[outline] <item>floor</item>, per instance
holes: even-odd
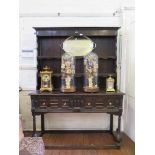
[[[88,145],[93,144],[112,144],[113,142],[113,140],[110,134],[104,133],[67,133],[63,134],[59,133],[60,134],[45,134],[44,133],[43,138],[45,145],[48,144],[84,144]],[[133,141],[128,137],[124,134],[123,135],[122,145],[121,149],[115,149],[89,150],[62,150],[64,149],[58,150],[54,150],[56,149],[51,150],[47,150],[45,151],[45,155],[134,155],[135,145]]]

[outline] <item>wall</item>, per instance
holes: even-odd
[[[49,27],[82,26],[102,26],[100,27],[108,26],[106,27],[120,26],[123,24],[124,29],[119,32],[122,37],[122,41],[126,33],[127,27],[132,24],[122,22],[122,16],[124,11],[120,13],[121,7],[128,6],[132,4],[127,1],[123,1],[119,0],[101,0],[89,1],[85,2],[85,3],[81,0],[74,2],[70,0],[56,1],[52,1],[46,0],[42,1],[34,0],[21,0],[20,11],[20,50],[19,54],[20,60],[20,66],[19,70],[20,78],[20,86],[26,91],[20,92],[20,114],[22,112],[24,129],[27,130],[32,130],[32,119],[30,105],[30,99],[28,95],[30,90],[35,90],[36,86],[36,42],[35,33],[32,27],[45,27]],[[105,114],[47,114],[45,124],[45,129],[89,129],[107,129],[109,125],[109,117]],[[131,97],[126,97],[125,102],[128,110],[125,110],[123,117],[123,124],[122,128],[130,137],[133,137],[132,133],[130,133],[132,126],[130,126],[128,118],[133,119],[131,116],[133,111],[130,110],[129,102],[133,103]],[[120,87],[125,93],[127,90],[125,86],[130,83],[128,83],[125,74],[126,69],[129,69],[131,64],[129,61],[128,65],[123,65],[127,67],[123,69],[118,76],[118,78],[123,78],[123,82],[120,83]],[[128,58],[130,59],[133,53],[130,55],[126,56],[126,48],[122,47],[122,54],[124,54],[124,58]],[[39,123],[40,119],[38,115],[37,120],[37,129],[41,129]],[[125,44],[127,43],[127,37],[132,38],[132,36],[126,35]],[[114,127],[116,127],[117,122],[115,117]],[[120,62],[125,63],[125,61],[120,58]],[[128,43],[133,44],[129,41]],[[133,88],[131,88],[131,93]],[[57,14],[60,13],[60,16]],[[123,125],[125,128],[123,129]],[[28,51],[30,52],[23,52]]]
[[[126,93],[124,100],[124,112],[123,116],[124,124],[124,131],[134,142],[135,140],[135,60],[134,41],[134,26],[135,22],[134,17],[134,9],[132,8],[128,9],[127,7],[123,12],[122,17],[122,41],[122,58],[121,81],[121,90]]]
[[[94,15],[95,14],[97,13],[101,15],[101,14],[106,13],[112,13],[118,9],[120,9],[121,1],[122,0],[84,0],[86,1],[80,0],[76,1],[70,0],[46,0],[42,1],[36,0],[20,0],[20,14],[27,14],[25,15],[32,14],[38,14],[42,16],[44,14],[54,14],[59,12],[62,13],[71,13],[72,15],[78,13],[78,14],[82,14],[84,13],[89,15],[90,13]]]

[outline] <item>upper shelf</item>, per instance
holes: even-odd
[[[47,56],[38,56],[37,59],[40,60],[45,59],[49,60],[56,59],[61,59],[61,57],[57,57]],[[99,57],[99,59],[106,59],[104,60],[109,59],[117,59],[117,57],[115,56],[109,56],[107,57]],[[83,57],[75,57],[75,59],[83,59]]]
[[[60,27],[34,27],[34,28],[36,31],[36,35],[41,37],[45,36],[44,37],[48,36],[52,37],[50,36],[72,36],[74,34],[79,33],[80,35],[80,33],[85,35],[88,36],[117,36],[117,30],[121,27],[62,27],[64,28]]]

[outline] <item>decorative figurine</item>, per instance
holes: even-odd
[[[68,54],[69,53],[65,53],[62,55],[61,66],[61,74],[62,72],[61,81],[61,91],[64,92],[74,92],[76,91],[74,79],[75,71],[75,64],[74,57]]]
[[[53,86],[51,80],[52,75],[53,71],[52,72],[48,66],[46,66],[42,69],[44,70],[40,72],[41,80],[41,86],[40,91],[47,91],[51,92],[53,90]]]
[[[110,77],[112,76],[110,74],[109,76],[106,80],[106,91],[109,92],[115,92],[114,85],[114,80],[115,82],[114,78]]]
[[[97,92],[99,91],[98,84],[98,58],[97,54],[96,54],[92,52],[90,53],[84,57],[84,69],[85,75],[84,79],[85,77],[84,91],[87,92]]]

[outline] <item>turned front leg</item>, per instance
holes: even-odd
[[[32,137],[37,137],[36,130],[36,118],[35,114],[31,115],[33,116],[33,130]]]
[[[119,143],[120,142],[122,138],[121,133],[121,115],[119,115],[118,118],[118,127],[116,131],[116,139]]]
[[[44,127],[44,114],[41,114],[41,134],[43,135],[45,130]]]
[[[110,131],[112,134],[113,130],[113,114],[110,114]]]

